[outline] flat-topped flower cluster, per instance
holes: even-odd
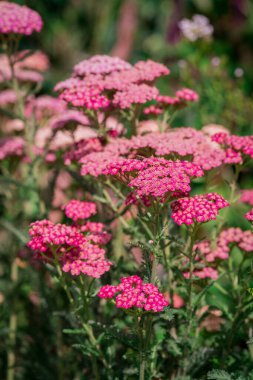
[[[164,308],[168,306],[168,302],[165,298],[163,294],[159,292],[158,287],[151,283],[144,283],[142,279],[138,276],[134,275],[129,277],[123,277],[120,282],[120,284],[116,286],[112,285],[106,285],[100,288],[98,295],[101,298],[110,299],[116,296],[116,307],[124,309],[130,309],[134,308],[141,309],[152,312],[160,312],[164,310]]]
[[[169,97],[160,96],[159,90],[154,85],[154,81],[162,76],[168,75],[170,72],[168,68],[161,64],[150,60],[146,61],[139,61],[134,66],[117,57],[111,57],[103,55],[97,55],[81,62],[75,66],[71,78],[57,84],[55,90],[60,92],[60,98],[75,107],[81,107],[85,110],[98,110],[102,111],[106,110],[115,111],[121,109],[129,109],[137,105],[144,105],[148,102],[152,101],[156,104],[154,109],[165,109],[168,105],[179,106],[183,106],[188,102],[194,102],[198,100],[198,95],[192,90],[185,88],[176,92],[176,95],[168,100]],[[150,111],[148,106],[146,113]]]
[[[35,31],[40,32],[43,26],[42,20],[39,14],[35,11],[25,6],[21,6],[17,4],[11,2],[5,1],[0,1],[0,33],[7,34],[17,34],[30,35]]]
[[[101,246],[108,243],[112,236],[105,231],[105,226],[101,223],[92,222],[88,221],[81,224],[68,225],[59,223],[55,224],[48,220],[35,221],[30,225],[29,234],[31,238],[27,245],[35,252],[36,257],[41,260],[54,264],[58,262],[64,272],[69,272],[75,276],[82,273],[95,278],[98,278],[110,269],[112,263],[106,258],[105,249]],[[64,208],[66,215],[74,221],[79,223],[83,220],[88,218],[96,213],[96,205],[91,202],[83,202],[76,200],[71,200]]]

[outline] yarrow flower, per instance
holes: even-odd
[[[245,159],[248,156],[253,159],[253,136],[244,136],[230,135],[230,134],[222,132],[215,134],[211,137],[213,141],[221,145],[225,152],[226,156],[223,162],[230,164],[242,164]]]
[[[194,91],[188,88],[183,88],[183,89],[176,91],[176,97],[181,100],[188,102],[195,102],[199,100],[199,95]]]
[[[253,223],[253,209],[252,209],[247,213],[245,214],[245,218],[252,223]]]
[[[192,20],[188,19],[184,19],[179,22],[178,25],[182,33],[185,38],[191,41],[196,41],[196,40],[204,38],[205,39],[210,37],[213,33],[213,27],[209,22],[208,18],[202,15],[193,15]]]
[[[169,70],[164,65],[150,60],[137,62],[134,66],[124,61],[119,58],[102,55],[98,55],[85,60],[76,65],[71,78],[59,83],[55,86],[55,90],[60,92],[60,98],[71,104],[73,107],[83,107],[90,110],[104,110],[110,108],[110,110],[127,109],[137,104],[144,104],[149,101],[155,99],[159,93],[154,85],[154,81],[161,76],[169,74]]]
[[[140,277],[135,275],[128,277],[122,277],[120,284],[116,286],[112,285],[106,285],[100,288],[98,295],[101,298],[110,299],[116,296],[116,308],[128,309],[133,308],[142,309],[145,311],[156,312],[160,312],[164,310],[164,308],[168,306],[168,302],[165,298],[163,294],[159,292],[158,287],[150,283],[144,283]]]
[[[26,6],[22,6],[15,3],[4,1],[0,1],[0,33],[7,34],[18,34],[29,35],[36,31],[36,32],[40,32],[42,28],[43,24],[42,20],[39,14],[35,11],[31,9]]]
[[[71,200],[69,203],[62,207],[65,212],[66,216],[76,222],[76,221],[89,218],[90,216],[95,215],[97,211],[96,206],[96,204],[92,202],[84,202],[77,200]]]
[[[22,156],[24,153],[24,149],[25,143],[22,137],[5,137],[0,139],[0,160],[4,160],[8,157],[17,156]]]
[[[250,204],[248,205],[253,206],[253,189],[247,189],[245,190],[241,190],[241,194],[240,201],[243,203]]]
[[[95,55],[89,59],[81,61],[81,62],[74,66],[74,73],[78,76],[84,76],[90,74],[108,74],[115,71],[119,71],[126,70],[131,68],[130,64],[117,57],[112,57],[105,55]]]
[[[214,249],[210,241],[206,240],[198,243],[194,246],[194,250],[199,252],[197,258],[209,263],[213,262],[218,259],[219,260],[224,260],[228,258],[232,246],[237,245],[241,249],[246,252],[253,252],[253,233],[250,231],[244,231],[239,228],[230,228],[221,232],[217,239],[216,245]]]
[[[80,226],[78,225],[55,224],[48,220],[35,221],[30,225],[29,234],[31,238],[27,245],[35,252],[35,257],[40,260],[51,263],[53,266],[57,261],[64,272],[69,272],[76,277],[82,273],[97,279],[111,268],[112,263],[106,258],[105,249],[101,246],[107,244],[110,240],[112,236],[105,231],[105,226],[101,223],[97,223],[88,221]],[[75,221],[85,218],[96,213],[96,207],[94,203],[90,202],[83,202],[72,200],[65,208],[66,214]]]
[[[187,197],[176,200],[171,205],[172,212],[171,216],[174,221],[179,225],[183,224],[190,225],[196,222],[201,223],[216,219],[217,216],[220,209],[229,206],[229,203],[220,195],[216,193],[209,193],[204,195],[198,195],[191,197]]]

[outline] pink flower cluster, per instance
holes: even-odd
[[[193,271],[192,275],[193,277],[197,277],[201,279],[205,279],[209,278],[215,280],[218,278],[218,271],[215,269],[211,267],[208,267],[204,266],[203,268],[199,269]],[[189,272],[185,272],[184,275],[184,277],[189,279],[190,278],[190,274]]]
[[[181,100],[187,102],[197,102],[199,100],[199,96],[196,92],[192,90],[187,88],[183,88],[183,89],[176,91],[176,97]]]
[[[25,6],[21,6],[17,4],[10,2],[4,1],[0,1],[0,33],[7,34],[18,34],[29,35],[33,33],[34,31],[39,32],[41,31],[43,24],[41,17],[38,13]]]
[[[199,253],[198,258],[207,262],[214,262],[216,259],[223,260],[228,259],[231,248],[231,244],[232,245],[236,244],[241,249],[246,252],[253,252],[253,233],[250,231],[244,231],[239,228],[230,228],[221,232],[217,240],[215,249],[214,247],[213,249],[210,241],[203,241],[195,245],[194,250],[198,250]]]
[[[252,209],[247,213],[245,214],[245,218],[249,221],[253,223],[253,209]]]
[[[243,203],[250,204],[248,205],[253,206],[253,189],[248,189],[246,190],[241,190],[241,194],[240,201]]]
[[[11,89],[7,89],[0,92],[0,106],[2,107],[15,104],[15,103],[17,100],[17,95],[15,91]]]
[[[210,138],[200,131],[197,131],[192,128],[181,128],[176,130],[172,130],[166,133],[152,133],[141,136],[135,136],[130,139],[126,139],[122,138],[114,140],[105,146],[101,148],[99,152],[95,149],[94,152],[90,152],[81,157],[78,153],[79,161],[82,165],[81,172],[84,175],[89,174],[93,176],[104,174],[108,165],[117,165],[117,160],[129,157],[133,158],[136,156],[148,156],[152,155],[161,156],[172,159],[185,157],[205,170],[209,170],[222,165],[225,155],[223,149],[216,144],[211,142]]]
[[[133,308],[144,309],[144,311],[159,312],[163,311],[168,304],[163,294],[159,292],[158,287],[150,283],[143,283],[142,279],[135,275],[128,277],[123,277],[119,285],[115,286],[111,285],[106,285],[100,288],[98,295],[100,298],[109,299],[113,298],[116,294],[116,308],[128,309]]]
[[[174,221],[179,225],[185,224],[190,225],[196,223],[201,223],[216,219],[217,216],[220,209],[227,207],[229,204],[222,196],[216,193],[209,193],[204,195],[198,195],[191,197],[187,197],[176,200],[171,205],[172,212],[171,216]]]
[[[16,65],[15,66],[21,69],[32,70],[34,70],[40,72],[44,72],[48,70],[50,64],[49,59],[47,55],[41,51],[22,50],[18,52],[15,56]]]
[[[64,128],[72,128],[78,125],[89,125],[89,121],[88,118],[79,111],[75,110],[64,110],[64,112],[58,114],[53,117],[50,121],[49,125],[52,129],[56,130]]]
[[[134,66],[116,57],[104,56],[97,55],[76,65],[71,78],[57,84],[54,90],[62,92],[59,97],[76,107],[83,107],[87,109],[98,110],[104,110],[109,107],[113,109],[127,109],[136,104],[144,104],[149,101],[155,99],[159,93],[153,84],[154,80],[163,75],[169,74],[169,70],[163,65],[150,60],[137,62]]]
[[[24,82],[39,83],[43,81],[43,78],[40,72],[35,69],[29,69],[22,65],[22,61],[15,63],[14,66],[14,74],[16,79],[21,82]],[[12,77],[12,72],[6,55],[4,54],[0,54],[0,83],[7,81],[9,81]]]
[[[101,246],[108,243],[112,236],[105,231],[105,227],[102,223],[88,222],[80,226],[76,225],[55,224],[48,220],[35,221],[30,225],[29,234],[31,238],[28,243],[28,247],[35,251],[35,257],[43,261],[48,261],[53,265],[56,259],[61,266],[64,272],[69,272],[75,276],[82,273],[95,278],[98,278],[110,269],[112,263],[106,258],[105,249]],[[67,213],[75,221],[83,217],[87,217],[88,213],[92,214],[96,213],[95,204],[89,204],[89,210],[83,207],[80,214],[73,204],[73,200],[67,209]]]
[[[64,207],[63,205],[63,209],[65,212],[66,216],[76,222],[79,220],[86,219],[93,215],[95,215],[97,211],[96,206],[96,204],[92,202],[84,202],[77,200],[71,200]]]
[[[24,141],[22,137],[4,137],[0,139],[0,160],[3,160],[9,157],[16,156],[22,156],[24,153]]]
[[[245,136],[229,135],[231,134],[221,132],[213,135],[212,140],[219,144],[224,148],[226,156],[223,163],[234,164],[242,164],[246,157],[248,156],[253,159],[253,136]]]
[[[173,197],[175,192],[187,193],[191,190],[190,186],[191,178],[202,177],[203,172],[199,166],[186,161],[176,161],[166,160],[162,158],[158,158],[150,157],[143,162],[147,167],[139,171],[135,178],[132,179],[128,184],[129,187],[134,189],[134,193],[141,198],[148,196],[154,198],[158,198],[165,199],[163,198]]]
[[[41,121],[44,119],[48,119],[54,115],[56,114],[60,114],[61,115],[64,111],[67,112],[66,109],[67,105],[63,101],[48,95],[42,95],[35,98],[33,97],[28,98],[28,100],[25,107],[25,115],[27,118],[34,117],[37,119],[35,120]]]

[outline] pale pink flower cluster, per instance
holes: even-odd
[[[183,88],[183,89],[176,91],[176,97],[181,100],[183,101],[190,102],[197,102],[199,100],[199,96],[196,92],[192,90],[187,88]]]
[[[19,136],[13,137],[15,136],[11,137],[4,137],[0,139],[0,160],[3,160],[9,157],[22,156],[24,153],[24,141],[22,137],[17,137]]]
[[[7,34],[17,34],[30,35],[34,32],[40,32],[43,26],[42,20],[39,14],[26,6],[21,6],[15,3],[10,2],[6,1],[0,1],[0,33]]]
[[[192,276],[193,277],[197,277],[201,279],[205,279],[209,278],[215,280],[218,278],[218,271],[215,269],[211,267],[204,267],[200,269],[198,269],[193,271]],[[184,275],[184,277],[189,279],[190,278],[190,274],[189,272],[185,272]]]
[[[53,115],[58,114],[62,115],[63,111],[65,111],[67,107],[66,103],[59,99],[48,95],[42,95],[35,98],[36,97],[30,97],[27,102],[25,108],[25,115],[27,118],[34,117],[38,120],[40,121],[43,119],[48,119],[53,116]]]
[[[69,165],[74,161],[78,162],[80,159],[89,154],[92,152],[99,152],[103,149],[101,144],[98,138],[94,137],[96,138],[91,138],[82,140],[74,144],[71,149],[64,154],[64,161],[65,165]]]
[[[22,62],[17,62],[14,66],[14,72],[15,78],[21,82],[26,82],[39,83],[43,81],[43,77],[40,72],[39,72],[35,69],[28,69],[24,67],[22,67]],[[4,54],[0,54],[0,83],[5,82],[11,80],[12,76],[12,72],[6,55]]]
[[[93,223],[89,222],[81,226],[71,226],[63,224],[55,224],[47,220],[35,221],[30,225],[29,234],[31,238],[27,246],[34,251],[37,258],[43,261],[48,261],[54,264],[56,259],[59,262],[64,272],[69,272],[75,276],[82,273],[95,278],[98,278],[110,269],[112,263],[106,258],[104,249],[101,245],[107,244],[111,237],[104,229],[104,225],[100,223]],[[77,216],[73,214],[74,218]]]
[[[115,95],[113,101],[114,106],[124,109],[130,108],[132,104],[144,104],[149,101],[153,100],[158,96],[159,92],[157,88],[144,84],[136,85],[138,84],[131,84],[126,89],[122,91],[118,91]]]
[[[15,59],[16,63],[15,66],[20,69],[33,70],[40,72],[44,72],[48,70],[50,65],[48,56],[44,53],[41,51],[22,50],[15,55]]]
[[[144,311],[157,312],[162,312],[164,308],[168,306],[168,302],[165,298],[163,294],[159,292],[158,288],[154,284],[148,283],[144,283],[142,279],[138,276],[134,275],[129,277],[122,277],[120,284],[116,286],[112,285],[106,285],[100,288],[98,295],[100,298],[109,299],[113,298],[116,294],[116,307],[119,308],[126,309],[135,308],[140,309],[144,309]]]
[[[245,218],[249,221],[253,223],[253,209],[252,209],[247,213],[245,214]]]
[[[212,135],[212,140],[219,144],[224,148],[226,156],[223,163],[234,164],[242,164],[246,157],[248,156],[253,159],[253,136],[243,136],[231,135],[223,132]]]
[[[66,216],[76,222],[79,220],[86,219],[93,215],[95,215],[97,211],[96,206],[96,204],[92,202],[85,202],[77,200],[72,200],[62,207],[65,212]]]
[[[236,245],[241,249],[246,252],[253,252],[253,233],[249,230],[244,231],[239,228],[234,228],[232,227],[223,231],[222,231],[218,237],[215,248],[213,248],[210,241],[203,241],[195,245],[194,250],[198,250],[199,254],[199,258],[200,258],[206,262],[213,262],[217,259],[220,260],[224,260],[228,258],[231,250],[231,246]]]
[[[130,139],[123,139],[125,138],[116,139],[100,149],[99,153],[94,149],[94,153],[90,152],[82,157],[78,154],[79,161],[82,165],[81,172],[84,175],[89,174],[95,176],[104,174],[108,165],[117,165],[118,160],[123,158],[139,156],[144,154],[144,156],[155,154],[157,156],[165,156],[173,159],[185,157],[205,170],[209,170],[215,167],[222,165],[225,157],[223,149],[211,141],[209,137],[204,134],[200,131],[197,131],[192,128],[182,128],[164,133],[151,133],[139,136],[135,136]]]
[[[199,39],[204,39],[209,38],[212,34],[214,29],[212,25],[210,23],[208,18],[203,15],[199,15],[197,14],[192,17],[192,19],[182,19],[178,24],[179,27],[184,37],[190,41],[194,42],[195,41]]]
[[[11,89],[7,89],[0,92],[0,106],[2,107],[15,104],[17,100],[17,95],[15,91]]]
[[[253,189],[247,189],[245,190],[241,190],[241,194],[240,201],[243,203],[250,204],[248,205],[253,206]]]
[[[77,126],[78,125],[89,125],[89,119],[79,111],[75,110],[67,110],[67,109],[63,112],[58,114],[51,118],[49,125],[53,130],[56,130],[64,128],[72,128]]]
[[[85,76],[91,74],[108,74],[112,72],[118,71],[127,70],[131,68],[131,65],[123,60],[117,57],[112,57],[105,55],[95,55],[89,59],[81,61],[81,62],[74,66],[74,73],[79,76]]]
[[[116,57],[102,56],[99,55],[83,61],[74,67],[72,77],[56,85],[55,90],[61,92],[60,97],[69,103],[76,107],[84,107],[88,109],[99,110],[103,110],[108,108],[119,109],[117,108],[127,109],[136,104],[144,104],[148,101],[153,100],[160,94],[153,84],[154,80],[163,75],[169,74],[169,70],[163,65],[150,60],[137,62],[134,66]]]
[[[171,216],[174,221],[179,225],[185,224],[190,225],[196,223],[200,223],[207,222],[211,220],[215,220],[219,212],[219,210],[229,206],[229,203],[220,195],[216,193],[209,193],[204,195],[198,195],[191,197],[187,197],[176,200],[171,205],[172,212]]]

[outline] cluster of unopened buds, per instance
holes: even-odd
[[[129,277],[122,277],[120,284],[116,286],[112,285],[106,285],[100,288],[98,295],[101,298],[107,299],[111,299],[116,295],[116,307],[124,309],[141,309],[145,311],[156,312],[160,312],[164,310],[164,308],[168,306],[168,302],[165,298],[163,294],[159,292],[158,287],[151,283],[144,283],[142,279],[138,276],[134,275]]]

